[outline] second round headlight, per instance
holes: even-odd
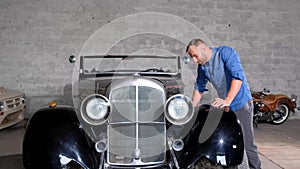
[[[177,125],[181,125],[186,123],[191,120],[192,117],[194,113],[194,110],[191,99],[190,99],[186,96],[180,94],[170,97],[168,100],[165,107],[165,116],[169,122],[170,122]]]
[[[183,99],[180,97],[176,97],[178,98],[175,98],[169,102],[169,104],[167,108],[170,116],[171,117],[176,120],[180,120],[186,117],[189,111],[189,106],[187,102]]]

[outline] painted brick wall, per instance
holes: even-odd
[[[113,0],[107,1],[100,0],[0,0],[0,72],[0,86],[23,91],[27,94],[29,102],[28,115],[39,107],[47,104],[51,99],[66,104],[73,103],[70,99],[73,65],[68,63],[68,56],[72,54],[77,55],[84,43],[96,30],[120,17],[141,12],[158,12],[172,14],[191,22],[204,32],[214,45],[229,45],[236,49],[240,55],[250,87],[256,90],[266,87],[277,93],[283,93],[289,95],[293,93],[300,96],[300,61],[299,57],[300,49],[300,1],[296,0],[186,0]],[[175,50],[184,53],[185,46],[181,44],[170,44],[157,40],[162,48],[169,45],[175,45]],[[134,46],[139,41],[131,41]],[[119,49],[125,51],[134,49]],[[152,43],[148,41],[145,45]],[[297,117],[297,114],[291,117]]]

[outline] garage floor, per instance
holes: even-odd
[[[0,168],[3,169],[24,169],[22,161],[22,155],[20,154],[16,154],[18,155],[9,155],[0,157]]]
[[[0,131],[0,169],[23,169],[22,158],[21,151],[22,153],[22,140],[24,133],[25,125],[26,121],[23,121],[18,124],[9,128],[4,129]]]

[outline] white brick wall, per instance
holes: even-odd
[[[83,43],[98,29],[117,18],[130,14],[149,11],[173,14],[189,21],[195,25],[207,35],[214,45],[229,45],[235,48],[240,54],[250,86],[257,90],[267,87],[276,93],[295,94],[300,97],[300,61],[299,57],[300,47],[300,15],[299,11],[300,1],[296,0],[277,1],[259,0],[197,0],[193,1],[169,0],[112,0],[108,1],[102,0],[40,0],[0,0],[0,72],[0,86],[24,91],[32,101],[29,107],[29,114],[38,107],[44,105],[50,100],[57,99],[70,104],[64,95],[65,85],[71,83],[73,65],[68,63],[68,56],[72,54],[78,54]],[[177,43],[176,51],[184,50],[185,46],[179,47]],[[173,45],[160,42],[162,46]]]

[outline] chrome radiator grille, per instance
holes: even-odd
[[[163,113],[165,97],[164,89],[154,87],[134,85],[135,86],[128,86],[112,89],[110,95],[110,99],[112,106],[112,112],[109,120],[108,131],[108,151],[107,155],[108,163],[119,165],[143,165],[159,163],[163,162],[165,158],[166,144],[166,128]]]

